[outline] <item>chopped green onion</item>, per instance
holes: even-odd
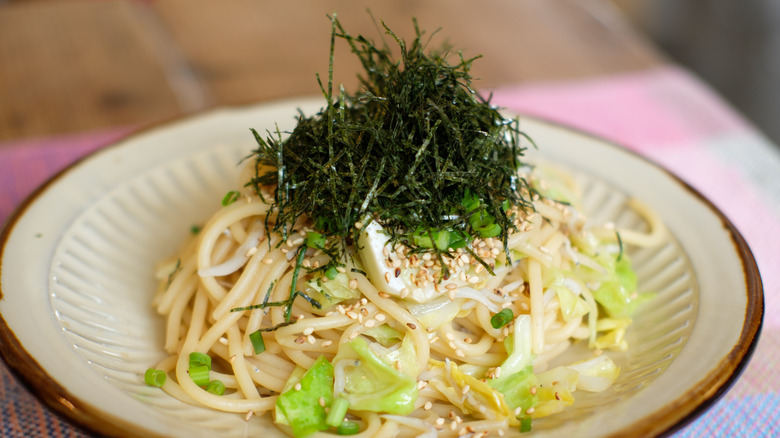
[[[455,249],[464,248],[467,244],[467,239],[466,234],[459,230],[455,230],[449,233],[449,241],[447,247],[449,249]]]
[[[532,428],[532,421],[531,417],[525,417],[520,419],[520,432],[523,433],[530,432]]]
[[[320,249],[324,249],[326,242],[326,236],[320,233],[311,231],[307,235],[307,245],[309,248]]]
[[[461,202],[461,205],[465,208],[468,213],[478,208],[480,204],[479,198],[469,190],[467,189]]]
[[[211,357],[204,353],[198,352],[192,352],[189,356],[189,366],[191,367],[196,366],[200,366],[205,365],[210,371],[211,367]]]
[[[514,319],[514,315],[511,309],[506,308],[492,316],[490,321],[493,328],[498,329],[503,327],[507,324]]]
[[[193,225],[190,227],[190,231],[192,235],[196,235],[199,234],[202,228],[201,226],[197,225]]]
[[[217,395],[223,395],[225,391],[225,387],[224,383],[219,380],[211,380],[205,388],[207,392]]]
[[[191,378],[196,385],[203,387],[207,386],[209,382],[209,376],[210,370],[208,366],[204,365],[190,365],[188,371]]]
[[[162,387],[165,382],[167,377],[167,373],[162,370],[152,368],[148,368],[145,373],[144,378],[145,383],[150,386]]]
[[[252,344],[255,354],[259,354],[265,351],[266,349],[262,335],[262,331],[258,330],[249,335],[249,339]]]
[[[360,433],[360,427],[359,423],[352,421],[344,421],[338,426],[337,431],[337,435],[354,435]]]
[[[482,227],[477,230],[481,237],[485,238],[496,237],[501,234],[501,229],[500,225],[494,223],[488,226]]]
[[[338,270],[334,267],[332,266],[325,271],[325,275],[329,280],[333,280],[337,277],[338,273]]]
[[[416,229],[412,236],[414,244],[420,247],[427,248],[433,248],[433,243],[429,235],[427,230],[421,227]]]
[[[326,424],[335,427],[340,427],[344,423],[344,419],[346,415],[347,411],[349,407],[349,402],[345,399],[341,397],[336,397],[333,402],[326,418]]]
[[[227,206],[233,203],[237,200],[238,200],[240,196],[240,192],[236,191],[230,191],[226,193],[221,202],[222,207],[223,206]]]

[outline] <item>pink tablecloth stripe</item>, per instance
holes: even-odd
[[[617,142],[654,160],[677,174],[708,197],[735,223],[753,249],[763,277],[766,297],[766,316],[763,334],[753,359],[740,380],[710,411],[677,432],[675,436],[780,436],[777,410],[780,397],[780,271],[780,204],[780,150],[765,139],[707,87],[683,69],[669,67],[644,72],[589,80],[530,84],[493,90],[493,102],[513,110],[567,124]],[[0,222],[36,187],[55,172],[87,153],[109,143],[129,130],[118,129],[80,135],[0,145]],[[77,431],[49,413],[12,378],[4,366],[0,364],[0,436],[16,437],[45,435],[78,436]]]

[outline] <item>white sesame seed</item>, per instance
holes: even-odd
[[[359,335],[359,332],[356,331],[351,333],[349,333],[351,334],[347,337],[351,340],[355,338]]]
[[[264,258],[262,261],[262,263],[269,265],[273,263],[273,259],[269,258]]]
[[[312,334],[314,330],[313,327],[308,327],[302,331],[303,335],[307,336]]]
[[[386,316],[385,315],[380,313],[375,316],[375,318],[377,321],[382,322],[386,320]]]
[[[376,325],[376,321],[372,319],[368,319],[370,320],[365,321],[364,326],[368,328],[371,328],[375,326]]]
[[[321,344],[322,347],[327,347],[333,344],[333,341],[329,340],[324,340]]]
[[[302,388],[302,386],[300,382],[299,382],[294,385],[294,389],[297,391],[300,391]]]
[[[432,403],[431,401],[427,401],[424,405],[423,407],[426,411],[431,409],[432,407]]]

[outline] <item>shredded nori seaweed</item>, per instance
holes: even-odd
[[[395,59],[385,40],[380,48],[365,37],[348,35],[335,15],[332,20],[330,63],[327,86],[317,77],[327,105],[313,117],[299,114],[296,128],[285,137],[281,132],[269,133],[266,138],[252,130],[259,147],[254,152],[256,176],[250,182],[260,195],[260,186],[275,186],[269,217],[276,215],[266,226],[286,240],[298,219],[309,216],[318,232],[337,238],[338,245],[328,247],[337,264],[346,244],[357,241],[360,230],[355,223],[376,220],[398,240],[414,247],[413,232],[434,236],[431,232],[445,230],[467,236],[478,236],[470,216],[480,213],[501,227],[499,236],[506,246],[507,233],[513,226],[509,205],[531,210],[528,183],[517,175],[524,150],[520,139],[530,140],[519,128],[518,119],[506,119],[490,102],[472,89],[470,71],[474,58],[465,59],[461,53],[452,54],[445,48],[430,51],[415,20],[415,39],[408,44],[382,23],[386,33],[400,48],[400,59]],[[351,94],[343,90],[334,95],[332,79],[335,39],[345,40],[362,63],[364,70],[359,77],[361,89]],[[465,205],[464,199],[478,200],[478,207]],[[432,247],[439,257],[448,251]],[[446,58],[458,57],[452,66]]]

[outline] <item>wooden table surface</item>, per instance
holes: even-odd
[[[213,107],[316,94],[318,90],[315,73],[327,75],[330,22],[327,15],[336,12],[348,32],[381,38],[366,8],[402,37],[413,38],[412,16],[427,33],[440,29],[433,38],[433,46],[448,42],[468,56],[484,55],[472,66],[477,89],[527,82],[588,77],[645,69],[667,61],[643,36],[636,34],[608,0],[492,0],[478,3],[472,0],[397,0],[393,1],[311,0],[246,0],[68,1],[40,0],[0,2],[0,142],[127,126],[141,126]],[[341,43],[336,53],[335,80],[351,90],[356,86],[357,61]]]

